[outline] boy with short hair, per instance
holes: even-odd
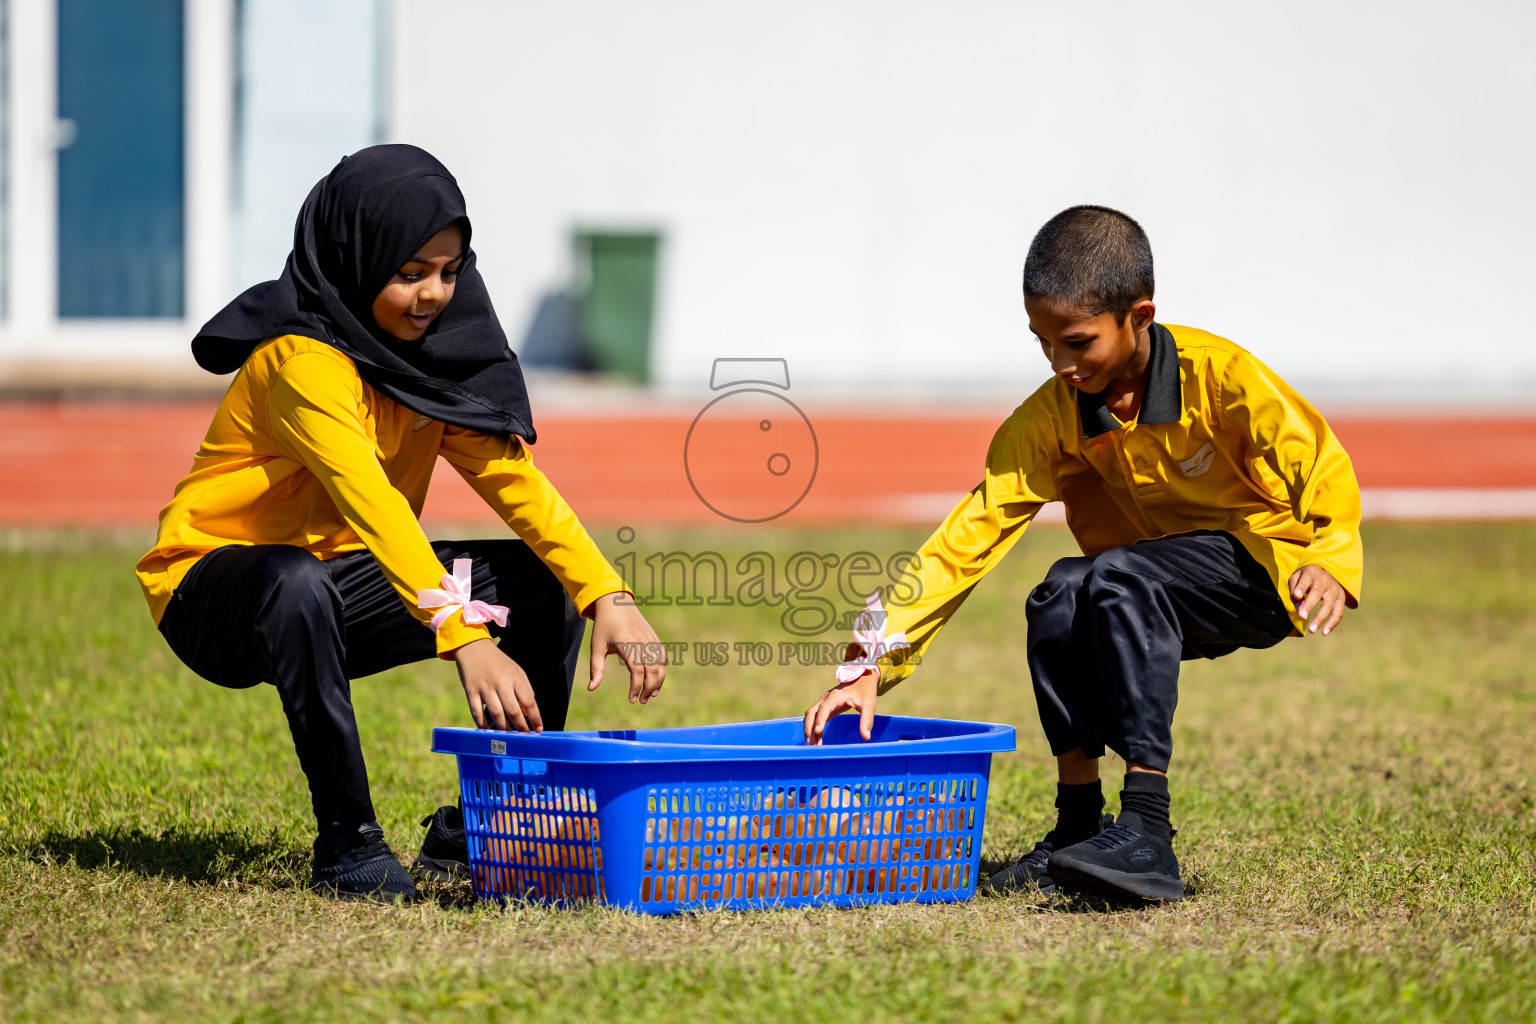
[[[806,741],[816,743],[831,715],[857,709],[867,739],[877,696],[905,678],[978,581],[1003,558],[1044,503],[1059,500],[1084,555],[1057,561],[1026,602],[1028,658],[1041,720],[1058,765],[1057,823],[1033,850],[989,881],[996,890],[1063,885],[1097,895],[1153,901],[1181,900],[1184,890],[1172,841],[1167,775],[1180,660],[1271,646],[1300,631],[1327,636],[1359,598],[1362,572],[1359,489],[1349,458],[1320,414],[1250,352],[1204,331],[1155,323],[1153,263],[1148,238],[1134,219],[1102,206],[1076,206],[1047,221],[1029,247],[1023,282],[1026,313],[1055,375],[1005,420],[989,447],[984,477],[918,551],[916,600],[890,608],[885,631],[905,633],[911,647],[890,652],[849,651],[867,671],[827,692],[805,715]],[[1128,762],[1118,821],[1105,816],[1097,762],[1107,745]]]

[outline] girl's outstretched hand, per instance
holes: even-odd
[[[591,642],[589,691],[596,690],[603,679],[606,657],[610,654],[617,654],[628,668],[630,675],[629,701],[644,704],[661,689],[666,677],[667,663],[666,651],[653,630],[635,605],[633,596],[620,591],[600,598],[593,604],[594,622]]]
[[[531,685],[524,671],[490,639],[479,639],[454,650],[454,657],[472,716],[478,728],[542,732],[542,722]]]

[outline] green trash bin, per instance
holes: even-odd
[[[645,381],[650,377],[650,357],[661,235],[654,232],[579,231],[574,236],[578,289],[578,326],[588,355],[599,370]]]

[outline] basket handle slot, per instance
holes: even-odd
[[[499,775],[509,776],[524,775],[542,775],[547,774],[548,766],[546,761],[505,757],[493,758],[495,772]]]

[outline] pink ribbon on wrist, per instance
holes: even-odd
[[[903,631],[888,635],[885,631],[886,616],[877,590],[866,598],[866,610],[856,619],[854,627],[854,642],[861,646],[865,653],[863,657],[846,661],[836,668],[836,678],[839,684],[854,682],[867,671],[878,670],[877,661],[884,654],[910,646]]]
[[[472,599],[471,586],[472,559],[465,558],[453,560],[452,572],[443,574],[440,581],[443,589],[424,589],[417,592],[417,606],[422,609],[440,608],[429,623],[435,633],[453,612],[461,610],[463,619],[467,624],[479,624],[492,621],[503,627],[507,625],[509,611],[507,607]]]

